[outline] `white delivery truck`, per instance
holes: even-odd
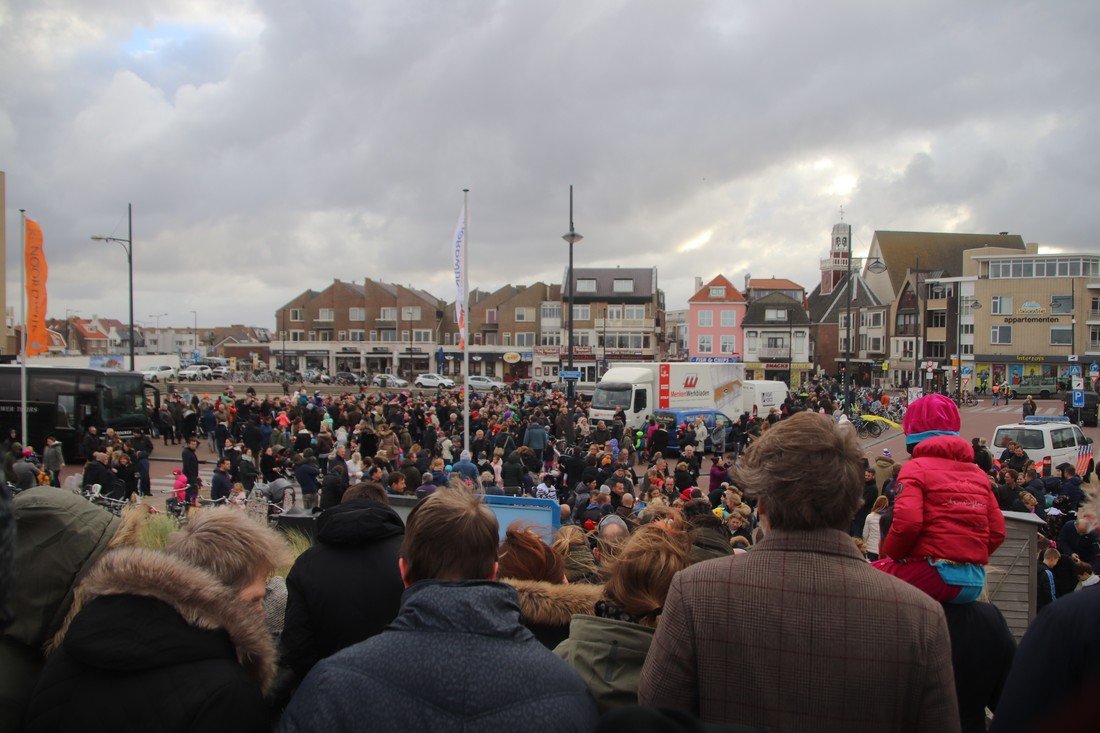
[[[639,429],[654,410],[708,409],[721,411],[734,417],[740,413],[745,370],[743,364],[718,364],[679,362],[634,363],[613,363],[596,385],[589,415],[590,421],[610,420],[619,406],[626,415],[626,427],[633,430]]]
[[[779,408],[788,396],[788,387],[784,382],[765,380],[746,380],[742,386],[742,404],[741,411],[747,411],[753,416],[766,416],[772,407]],[[730,415],[735,419],[740,415]]]

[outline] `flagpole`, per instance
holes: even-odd
[[[24,209],[20,209],[21,221],[21,229],[22,251],[20,258],[21,268],[20,284],[21,288],[20,305],[20,319],[22,323],[21,344],[21,386],[21,438],[25,450],[28,446],[27,389],[27,372],[26,368],[27,354],[26,288],[26,255],[27,251],[26,230],[26,217]]]
[[[468,223],[468,189],[463,189],[464,197],[463,214],[464,218],[463,259],[462,267],[465,274],[464,280],[462,332],[461,337],[464,345],[463,352],[463,402],[464,430],[463,449],[471,452],[471,460],[476,461],[476,457],[472,453],[472,444],[470,428],[469,387],[469,351],[470,345],[468,339],[469,306],[468,269],[467,265],[468,257],[469,232]]]

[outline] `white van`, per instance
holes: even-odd
[[[1078,426],[1071,424],[1068,417],[1048,417],[1032,416],[1019,423],[998,426],[990,443],[992,453],[996,458],[1008,445],[1009,441],[1014,441],[1023,448],[1029,459],[1033,461],[1044,476],[1052,475],[1054,469],[1064,462],[1076,466],[1082,450],[1091,453],[1092,438],[1086,437]],[[1086,481],[1093,470],[1094,461],[1091,456],[1086,470],[1082,475],[1082,480]]]

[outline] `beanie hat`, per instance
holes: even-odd
[[[890,450],[888,448],[884,448],[882,452],[883,457],[888,458],[892,458],[892,454]]]
[[[943,435],[958,436],[961,426],[961,418],[957,407],[951,399],[939,394],[930,394],[916,400],[910,404],[903,419],[903,430],[906,436],[907,449],[927,438]]]

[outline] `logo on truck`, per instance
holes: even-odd
[[[686,389],[692,389],[696,387],[698,383],[698,376],[695,374],[688,374],[684,380],[683,387]]]

